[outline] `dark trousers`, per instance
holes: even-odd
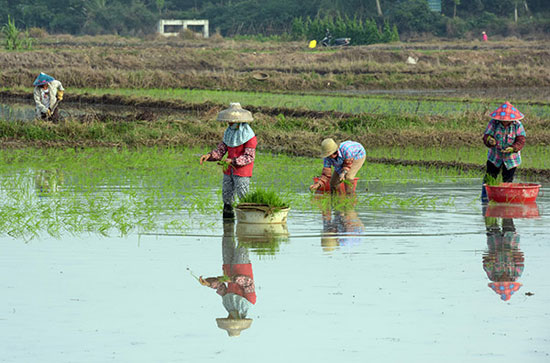
[[[487,162],[486,178],[485,176],[484,181],[485,183],[488,175],[489,175],[495,179],[496,179],[498,175],[501,171],[502,169],[502,174],[503,182],[513,182],[514,175],[516,170],[516,167],[507,170],[503,162],[500,167],[496,167],[492,162],[488,161]]]

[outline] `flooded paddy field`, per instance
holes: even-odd
[[[3,150],[0,166],[0,277],[0,336],[0,361],[13,362],[183,361],[238,360],[246,362],[306,359],[357,361],[412,361],[491,362],[503,361],[547,362],[550,356],[550,300],[548,226],[549,184],[545,182],[535,205],[524,206],[480,205],[481,175],[461,171],[369,164],[360,171],[356,198],[345,199],[309,194],[307,187],[322,165],[318,159],[259,154],[252,185],[277,189],[290,201],[291,209],[286,226],[254,227],[221,221],[221,171],[217,165],[198,166],[199,149],[158,149],[135,150],[106,149],[90,150]],[[253,269],[257,302],[249,309],[250,327],[231,337],[216,325],[216,318],[227,317],[221,297],[191,275],[220,276],[225,252],[238,250],[249,259]],[[501,294],[502,280],[517,286]]]

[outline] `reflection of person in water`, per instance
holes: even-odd
[[[323,211],[323,235],[321,239],[321,244],[325,252],[333,251],[337,246],[351,246],[358,245],[361,240],[360,235],[365,231],[365,227],[359,218],[356,211],[352,208],[340,210],[331,210]]]
[[[523,274],[524,264],[524,254],[519,248],[520,239],[515,229],[513,218],[502,218],[502,227],[499,226],[497,218],[489,217],[485,217],[488,250],[483,254],[483,267],[488,277],[492,282],[487,285],[498,294],[499,294],[502,300],[507,301],[523,285],[516,280]]]
[[[246,318],[250,309],[256,302],[256,295],[252,268],[247,249],[241,246],[236,245],[234,229],[234,222],[231,220],[224,222],[224,232],[222,240],[222,244],[223,264],[222,269],[224,275],[219,277],[199,278],[199,282],[203,285],[215,289],[218,294],[222,296],[222,301],[223,305],[229,314],[226,318],[220,318],[216,319],[219,327],[228,331],[229,336],[238,336],[243,329],[249,328],[253,320]]]

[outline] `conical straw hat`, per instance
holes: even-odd
[[[245,318],[245,319],[218,318],[217,318],[216,321],[219,328],[227,331],[230,337],[235,337],[240,335],[241,331],[249,328],[252,323],[252,319]]]
[[[325,158],[332,154],[338,150],[338,145],[332,138],[328,138],[323,140],[321,144],[321,148],[322,152],[321,153],[321,157]]]
[[[240,103],[230,103],[230,107],[219,112],[217,118],[218,121],[226,122],[243,123],[247,123],[253,121],[252,113],[250,111],[246,110],[241,107]]]
[[[524,115],[511,104],[508,102],[507,101],[490,114],[493,119],[503,121],[512,121],[524,119]]]

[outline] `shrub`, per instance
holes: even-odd
[[[8,23],[3,26],[1,30],[5,38],[5,48],[8,50],[20,50],[25,49],[29,50],[32,49],[32,39],[30,36],[28,31],[22,32],[17,28],[15,24],[15,20],[12,20],[8,14]]]
[[[35,38],[44,38],[48,36],[49,35],[47,31],[45,29],[37,27],[33,27],[29,29],[28,33],[30,37]]]

